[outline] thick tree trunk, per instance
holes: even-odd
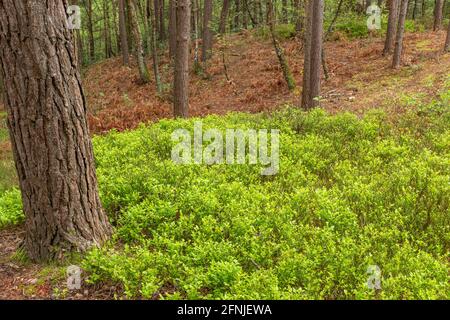
[[[125,5],[124,0],[118,0],[119,6],[119,18],[120,40],[121,48],[123,59],[123,64],[128,66],[129,62],[129,54],[128,41],[126,24]]]
[[[390,0],[389,7],[389,11],[388,24],[383,55],[390,53],[394,45],[396,34],[397,29],[399,12],[398,11],[398,1],[400,0]]]
[[[79,73],[76,66],[73,36],[66,26],[66,15],[67,1],[9,0],[1,0],[0,5],[0,69],[5,87],[5,97],[11,141],[22,194],[23,208],[26,218],[26,233],[24,245],[29,257],[34,261],[45,261],[62,257],[67,251],[84,251],[107,240],[111,232],[107,217],[103,210],[99,199],[93,152],[86,117],[86,105]]]
[[[174,117],[188,117],[189,93],[189,54],[190,32],[191,28],[190,24],[191,20],[191,0],[177,0],[177,9],[176,13],[177,17],[177,40],[175,62],[174,87]]]
[[[219,32],[220,34],[224,34],[226,30],[226,26],[228,18],[228,14],[229,10],[230,2],[229,0],[224,0],[223,3],[220,20],[219,25]]]
[[[436,2],[434,12],[434,23],[433,30],[436,31],[440,30],[442,27],[443,14],[444,0],[436,0]]]
[[[397,31],[395,47],[393,59],[393,68],[397,68],[400,67],[401,62],[401,58],[403,46],[403,41],[405,25],[406,16],[408,7],[408,0],[401,0],[400,14],[399,15]]]
[[[176,41],[177,43],[176,36],[177,32],[176,27],[177,27],[176,16],[176,0],[169,0],[169,53],[170,57],[174,57],[176,52]]]
[[[131,22],[130,20],[134,40],[136,48],[136,57],[138,62],[138,66],[140,78],[143,83],[147,83],[150,81],[149,74],[145,61],[144,57],[144,53],[141,34],[137,18],[136,7],[134,0],[129,0],[129,4],[130,16]]]
[[[213,0],[205,0],[204,4],[203,27],[203,31],[202,54],[202,61],[205,62],[211,57],[212,49],[212,32],[211,25],[210,27],[212,17],[213,9]]]

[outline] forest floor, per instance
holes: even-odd
[[[450,74],[450,54],[442,54],[445,32],[406,34],[404,47],[403,68],[396,70],[390,69],[391,57],[382,57],[383,38],[375,38],[352,40],[341,39],[325,43],[330,79],[323,83],[321,106],[331,112],[347,111],[360,114],[371,108],[383,108],[389,113],[399,113],[410,105],[432,100],[443,87]],[[208,67],[208,75],[195,75],[191,77],[190,112],[191,116],[201,116],[214,113],[223,114],[232,111],[257,112],[273,110],[285,104],[298,104],[300,97],[303,59],[299,40],[285,40],[283,45],[299,89],[289,93],[270,41],[248,32],[227,37],[215,46],[215,54]],[[122,67],[120,58],[114,58],[93,65],[84,72],[84,85],[89,107],[89,120],[92,133],[101,134],[114,128],[118,130],[133,129],[140,123],[171,117],[170,84],[170,67],[163,67],[161,71],[166,93],[157,96],[154,82],[142,86],[138,82],[137,70],[133,62],[130,67]],[[0,229],[0,299],[104,299],[111,298],[121,289],[107,284],[100,286],[85,285],[80,291],[68,292],[65,288],[65,269],[58,265],[42,266],[24,262],[18,250],[23,234],[23,227]],[[0,192],[15,184],[14,167],[4,119],[6,115],[0,105]],[[168,57],[161,60],[161,65],[168,66]],[[225,65],[227,71],[228,81],[225,72]]]

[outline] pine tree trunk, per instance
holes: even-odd
[[[155,12],[152,9],[152,0],[147,0],[146,5],[146,14],[148,22],[149,28],[149,42],[152,55],[153,71],[154,76],[156,85],[157,92],[162,94],[162,86],[159,69],[159,62],[158,49],[156,29],[156,24],[157,24]]]
[[[8,124],[23,202],[23,209],[26,217],[24,246],[32,261],[45,261],[60,258],[67,252],[76,251],[84,251],[93,246],[99,245],[106,241],[112,232],[106,215],[103,210],[99,199],[93,152],[86,117],[86,104],[79,73],[76,65],[73,35],[66,26],[66,15],[67,1],[6,0],[0,2],[0,74],[4,80],[6,109],[8,114]]]
[[[109,8],[109,4],[108,0],[104,0],[103,2],[104,18],[104,31],[105,51],[105,58],[109,58],[113,56],[112,47],[111,37],[110,24]]]
[[[202,61],[205,62],[211,57],[212,49],[212,32],[211,25],[210,27],[212,17],[213,9],[213,0],[205,0],[204,4],[203,27],[203,31],[202,54]]]
[[[166,39],[166,32],[164,14],[165,8],[165,4],[164,0],[160,0],[159,11],[160,9],[159,18],[159,37],[160,41],[165,41]]]
[[[288,22],[288,5],[287,0],[282,0],[282,22],[283,24],[287,24]]]
[[[88,28],[89,48],[89,57],[91,62],[95,61],[95,44],[93,26],[93,15],[92,4],[92,0],[87,0],[87,13],[88,17],[87,22]]]
[[[188,117],[189,93],[189,50],[191,23],[191,0],[178,0],[177,3],[176,13],[177,19],[177,38],[175,62],[174,87],[174,117]]]
[[[129,55],[128,40],[126,24],[125,5],[124,0],[118,0],[119,6],[119,18],[120,40],[121,48],[123,59],[123,64],[128,66],[129,62]]]
[[[177,27],[176,16],[176,0],[169,0],[169,54],[171,58],[175,56],[176,50],[176,41],[177,43],[176,36],[177,32],[176,27]]]
[[[435,8],[434,13],[434,23],[433,30],[436,31],[440,30],[442,27],[443,14],[444,0],[436,0]]]
[[[324,0],[315,0],[314,5],[313,12],[314,12],[312,25],[311,44],[311,51],[310,86],[310,94],[309,98],[311,107],[315,107],[319,105],[319,101],[321,85],[321,81],[320,77],[321,75],[322,59],[323,37],[323,24],[324,4]]]
[[[401,63],[401,58],[403,46],[403,41],[405,25],[406,16],[408,7],[408,0],[401,0],[400,14],[399,15],[397,31],[395,47],[393,59],[393,68],[399,68]]]
[[[139,74],[141,80],[144,84],[150,82],[149,73],[145,61],[144,57],[144,53],[141,34],[137,18],[136,7],[134,0],[129,0],[130,17],[131,21],[130,20],[134,40],[136,48],[136,56],[138,63]]]
[[[400,0],[390,0],[389,7],[389,11],[388,24],[386,36],[385,44],[383,52],[383,55],[390,53],[394,45],[396,34],[397,29],[399,12],[398,11],[398,1]]]
[[[450,21],[449,23],[447,33],[447,35],[445,44],[444,48],[445,52],[450,52]]]
[[[219,32],[220,34],[224,34],[226,30],[226,24],[227,24],[230,1],[228,0],[224,0],[223,3],[220,20],[219,27]]]
[[[291,91],[295,89],[295,83],[287,61],[283,49],[279,43],[275,33],[274,9],[272,0],[267,0],[267,10],[269,29],[271,33],[273,45],[282,70],[283,71],[283,75],[287,84],[289,90]]]
[[[305,6],[306,10],[305,19],[304,47],[304,59],[303,78],[302,101],[302,108],[306,110],[311,108],[309,96],[310,96],[310,81],[311,59],[311,46],[312,28],[313,8],[313,4],[314,0],[305,0]]]

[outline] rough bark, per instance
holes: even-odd
[[[189,93],[189,50],[191,23],[191,0],[178,0],[177,3],[176,13],[177,17],[177,38],[175,62],[174,87],[174,117],[188,117]]]
[[[391,52],[392,48],[393,48],[396,35],[398,20],[399,13],[398,10],[398,1],[400,0],[390,0],[389,5],[389,11],[388,24],[385,42],[383,53],[383,55],[385,55]]]
[[[204,4],[203,27],[203,31],[202,54],[202,61],[205,62],[211,57],[212,49],[212,32],[211,25],[210,27],[212,17],[213,9],[213,0],[205,0]]]
[[[403,41],[405,25],[406,16],[408,7],[408,0],[402,0],[400,10],[398,22],[397,32],[396,39],[394,54],[393,59],[393,68],[397,68],[400,67],[401,62],[401,58],[403,46]]]
[[[140,78],[143,83],[147,83],[150,81],[149,74],[145,61],[144,57],[144,53],[141,34],[137,18],[136,7],[134,0],[129,0],[130,20],[135,45],[136,49],[136,56],[138,63],[138,67]]]
[[[121,48],[123,59],[123,64],[128,66],[129,62],[129,55],[128,40],[126,24],[125,7],[124,0],[118,0],[119,6],[119,18],[120,40]]]
[[[92,146],[86,119],[86,103],[76,62],[76,56],[72,33],[66,26],[66,15],[67,1],[13,0],[0,0],[0,74],[4,80],[6,109],[8,114],[8,125],[23,202],[23,208],[26,218],[24,247],[32,261],[46,261],[61,257],[66,253],[72,251],[84,251],[107,240],[111,232],[107,217],[102,208],[99,198]]]

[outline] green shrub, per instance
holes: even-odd
[[[24,217],[22,209],[22,205],[20,191],[16,189],[12,189],[7,191],[0,195],[0,228],[5,228],[3,227],[15,225],[20,223],[23,221]]]
[[[450,237],[450,107],[447,102],[448,92],[441,95],[441,99],[426,106],[410,106],[407,112],[393,117],[376,110],[361,118],[349,113],[330,115],[319,109],[307,113],[295,108],[285,108],[271,114],[257,114],[231,113],[225,116],[209,116],[202,119],[204,129],[217,128],[223,131],[229,128],[280,129],[280,172],[272,177],[261,176],[259,165],[177,165],[171,161],[171,133],[178,127],[193,131],[195,119],[162,120],[157,123],[122,133],[113,132],[93,139],[101,198],[115,226],[115,234],[111,242],[101,249],[94,249],[86,255],[83,264],[91,282],[112,281],[123,287],[125,295],[130,298],[199,299],[448,299],[450,290],[448,278]],[[0,197],[0,226],[17,223],[22,220],[19,191],[13,190]],[[381,270],[381,289],[377,291],[367,288],[368,268],[376,264]]]
[[[448,260],[450,242],[449,185],[450,169],[449,132],[450,108],[442,100],[425,107],[417,107],[393,120],[378,111],[369,112],[362,120],[348,113],[331,116],[320,110],[305,113],[291,107],[275,113],[253,115],[234,113],[224,116],[209,116],[203,119],[203,128],[277,128],[281,130],[281,165],[279,174],[271,178],[261,176],[257,166],[244,165],[180,166],[170,160],[171,141],[170,134],[174,129],[182,127],[192,130],[195,119],[183,120],[163,120],[153,125],[122,133],[114,133],[94,139],[102,200],[110,213],[115,217],[116,236],[107,248],[93,250],[85,259],[84,266],[93,281],[110,280],[123,284],[127,296],[148,298],[158,296],[167,299],[409,299],[449,299]],[[382,289],[377,293],[366,286],[368,265],[378,265],[382,272]],[[125,249],[117,248],[116,243],[125,244]]]

